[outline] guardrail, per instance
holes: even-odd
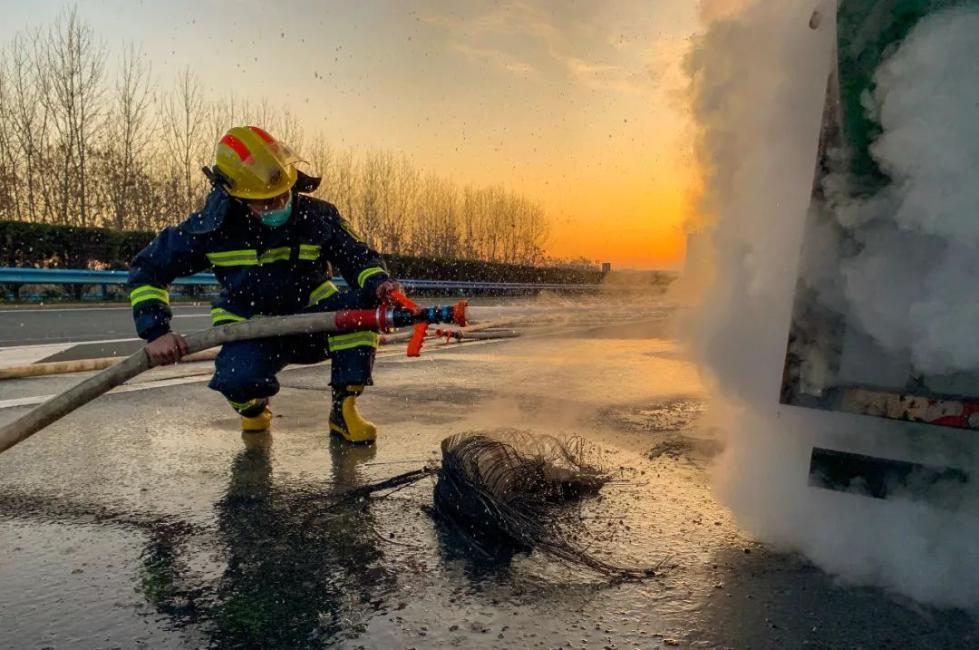
[[[47,269],[8,267],[0,267],[0,284],[34,284],[113,285],[126,284],[128,280],[128,272],[107,270],[100,271],[81,269]],[[177,279],[173,284],[182,285],[216,285],[217,281],[213,273],[200,273],[192,276]]]
[[[128,271],[69,269],[47,269],[0,267],[0,285],[48,285],[101,286],[103,298],[107,297],[109,285],[125,285],[128,281]],[[439,291],[457,294],[488,292],[517,293],[543,290],[564,291],[595,291],[602,285],[591,284],[523,283],[431,280],[423,279],[398,279],[410,291],[426,290]],[[197,287],[218,286],[218,281],[213,273],[200,273],[176,279],[172,284],[179,286]],[[341,276],[333,277],[334,283],[342,287],[348,286]]]

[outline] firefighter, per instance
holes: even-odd
[[[202,208],[176,227],[166,227],[133,261],[129,272],[130,296],[137,333],[148,342],[147,352],[155,363],[176,363],[187,350],[183,337],[171,330],[168,285],[177,278],[212,268],[222,289],[210,312],[213,326],[266,316],[375,307],[401,286],[389,275],[379,254],[370,248],[340,215],[334,205],[308,195],[318,187],[320,181],[295,169],[299,159],[289,147],[255,125],[231,128],[216,145],[214,166],[203,170],[214,185]],[[376,426],[359,415],[355,400],[372,381],[371,372],[380,335],[374,330],[329,335],[315,334],[234,342],[222,346],[209,387],[221,392],[240,417],[243,432],[268,431],[272,417],[268,400],[280,390],[275,375],[289,363],[315,363],[330,357],[333,400],[329,416],[330,431],[351,442],[370,443],[376,438]],[[334,264],[351,289],[341,291],[330,281]]]

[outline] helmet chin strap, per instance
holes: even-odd
[[[219,169],[220,168],[205,166],[201,168],[204,174],[214,187],[221,187],[226,190],[231,188],[233,184],[230,178]]]

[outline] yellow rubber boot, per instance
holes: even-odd
[[[377,434],[377,429],[375,425],[361,416],[356,407],[356,399],[363,391],[364,386],[356,385],[341,387],[335,387],[333,401],[329,422],[331,432],[340,436],[346,441],[354,443],[369,443],[375,441]]]
[[[273,415],[267,404],[263,411],[257,415],[252,417],[241,416],[241,425],[243,433],[251,433],[266,432],[270,430]]]

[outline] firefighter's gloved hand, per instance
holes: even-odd
[[[379,301],[383,303],[386,302],[390,302],[390,294],[394,292],[403,292],[403,289],[399,282],[393,279],[389,279],[377,286],[376,295]]]
[[[146,346],[147,353],[154,365],[176,364],[182,356],[187,355],[188,349],[185,339],[180,335],[174,332],[170,332],[154,340]]]

